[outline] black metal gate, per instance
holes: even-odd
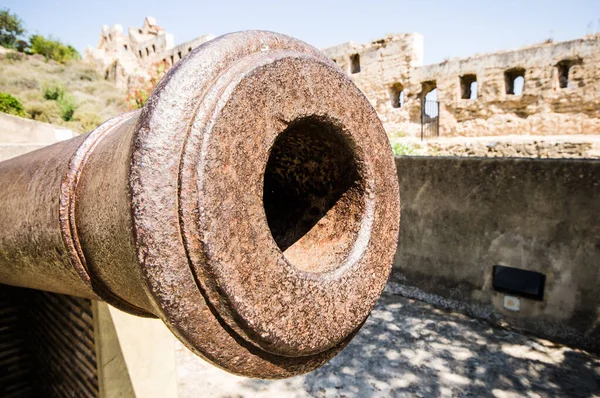
[[[421,140],[432,138],[439,137],[439,125],[440,121],[439,108],[439,101],[433,101],[422,99],[421,110]]]

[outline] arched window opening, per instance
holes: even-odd
[[[560,61],[556,66],[557,68],[558,87],[562,89],[568,88],[572,79],[572,73],[573,75],[572,67],[576,65],[580,65],[583,61],[580,59],[568,59]]]
[[[358,73],[361,71],[360,62],[360,58],[359,54],[355,54],[350,56],[351,69],[351,73],[354,74]]]
[[[438,117],[439,112],[438,105],[438,92],[437,85],[436,81],[427,81],[422,83],[421,97],[423,104],[424,111],[425,115],[432,119]]]
[[[525,81],[524,77],[525,73],[525,69],[521,68],[515,68],[509,70],[505,72],[505,78],[506,94],[510,95],[521,96],[523,93],[524,85]]]
[[[461,95],[461,99],[468,99],[473,100],[477,99],[478,95],[478,87],[477,78],[475,74],[468,74],[460,77]]]
[[[395,83],[391,88],[391,95],[392,107],[395,108],[402,108],[405,99],[403,86],[399,83]]]

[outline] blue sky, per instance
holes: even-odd
[[[124,27],[141,25],[146,15],[155,16],[162,27],[174,34],[176,44],[206,33],[219,34],[248,29],[264,29],[288,34],[321,48],[348,41],[367,42],[393,32],[419,32],[425,36],[425,63],[441,62],[446,58],[467,56],[478,53],[515,48],[536,43],[552,38],[556,41],[569,40],[600,31],[600,0],[511,0],[449,1],[440,0],[380,1],[372,0],[354,1],[299,0],[259,1],[225,0],[199,1],[151,0],[140,1],[88,0],[2,0],[0,7],[7,7],[22,17],[29,32],[55,36],[83,51],[87,45],[96,46],[102,24],[121,23]]]

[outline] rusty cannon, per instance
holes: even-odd
[[[384,130],[372,106],[348,77],[330,60],[311,46],[286,36],[269,32],[251,31],[226,35],[200,46],[175,65],[159,83],[143,108],[109,120],[92,132],[0,163],[0,283],[106,301],[119,309],[140,316],[159,317],[186,346],[215,365],[233,373],[257,378],[283,378],[310,371],[328,361],[347,345],[364,322],[384,288],[396,247],[400,214],[398,185],[392,153]]]

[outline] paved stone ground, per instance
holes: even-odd
[[[600,397],[600,359],[590,354],[512,331],[494,327],[484,322],[435,308],[425,303],[408,299],[385,292],[376,308],[357,337],[343,352],[323,367],[309,374],[285,380],[269,381],[246,379],[230,375],[197,359],[179,344],[177,351],[179,393],[181,397],[209,396],[214,397],[420,397],[456,396],[461,397]]]

